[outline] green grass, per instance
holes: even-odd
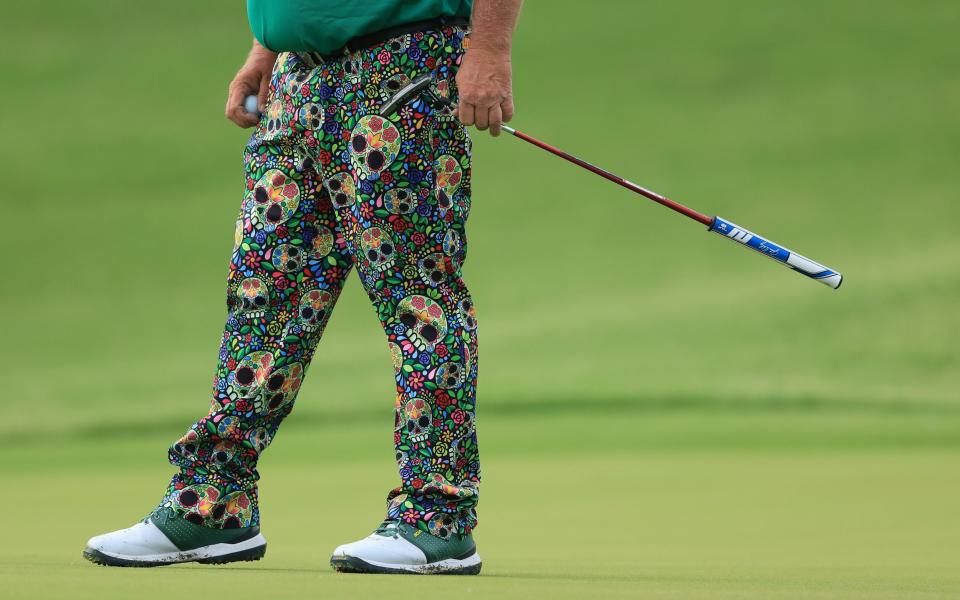
[[[953,598],[960,595],[960,523],[955,516],[960,460],[960,256],[957,151],[960,140],[958,54],[952,39],[960,11],[954,2],[695,3],[528,1],[515,45],[517,127],[706,212],[720,214],[843,271],[847,283],[836,293],[705,234],[691,223],[516,140],[475,136],[475,189],[466,272],[481,318],[479,425],[485,467],[479,543],[485,574],[465,581],[336,576],[325,565],[331,548],[373,528],[393,480],[390,441],[392,370],[378,323],[355,279],[347,287],[289,422],[262,462],[265,531],[271,546],[265,561],[226,568],[175,567],[150,571],[93,569],[78,555],[87,536],[130,524],[157,501],[169,474],[164,448],[204,410],[223,316],[224,281],[241,178],[240,151],[246,136],[221,118],[224,90],[250,43],[240,5],[103,1],[92,3],[42,2],[6,7],[0,33],[14,51],[0,54],[4,230],[1,297],[4,399],[0,406],[2,488],[0,580],[10,598],[147,598],[209,590],[240,595],[370,597],[403,592],[498,598]]]
[[[812,598],[949,598],[960,588],[955,500],[958,493],[957,425],[925,413],[865,414],[858,410],[766,409],[751,411],[690,411],[600,410],[592,416],[570,411],[541,415],[497,413],[482,421],[485,457],[484,522],[476,535],[486,568],[481,578],[442,581],[428,597],[471,592],[477,597]],[[392,479],[391,450],[381,423],[364,419],[358,423],[292,423],[263,461],[264,516],[270,547],[265,561],[222,568],[182,566],[147,571],[95,568],[79,557],[80,544],[86,536],[130,522],[155,500],[155,485],[169,473],[161,459],[165,437],[156,433],[103,443],[98,435],[71,440],[68,451],[81,454],[91,466],[79,470],[57,445],[34,445],[29,464],[4,459],[8,490],[31,499],[21,513],[37,520],[4,523],[10,540],[0,552],[4,579],[13,583],[14,597],[168,597],[183,585],[292,597],[314,594],[348,597],[424,591],[422,579],[338,576],[325,565],[332,547],[361,533],[379,515],[384,482]]]

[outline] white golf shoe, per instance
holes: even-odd
[[[83,553],[84,557],[95,563],[106,566],[147,567],[189,562],[220,564],[229,562],[258,560],[264,556],[267,542],[257,527],[218,529],[197,525],[166,511],[157,511],[145,520],[128,528],[93,537],[89,540]]]
[[[453,574],[472,575],[479,574],[482,563],[471,534],[463,535],[452,533],[446,538],[435,536],[404,523],[387,520],[374,533],[358,541],[342,545],[335,549],[331,558],[331,565],[336,571],[358,573],[437,574]]]

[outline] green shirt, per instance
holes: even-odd
[[[274,51],[312,51],[328,53],[341,48],[348,40],[361,35],[421,20],[446,16],[470,17],[473,0],[247,0],[248,17],[253,34],[262,45]]]

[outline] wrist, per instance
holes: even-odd
[[[512,41],[509,37],[505,38],[497,39],[497,37],[480,36],[473,34],[469,39],[468,51],[473,51],[493,55],[499,55],[509,57],[512,49]]]
[[[278,54],[260,44],[260,42],[254,39],[252,47],[249,54],[249,57],[254,60],[267,60],[271,61],[275,60]]]
[[[482,45],[471,44],[464,55],[468,56],[472,56],[473,59],[479,59],[486,62],[493,63],[503,63],[511,61],[511,50],[509,46],[505,48],[501,47]]]

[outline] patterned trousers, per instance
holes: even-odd
[[[460,273],[466,252],[465,224],[470,209],[470,139],[449,108],[456,104],[455,74],[468,38],[463,28],[446,27],[398,37],[337,59],[318,60],[310,54],[281,53],[274,67],[267,110],[245,150],[246,189],[236,226],[235,243],[228,276],[228,314],[217,365],[210,411],[169,448],[169,461],[179,468],[160,503],[195,523],[224,529],[259,524],[257,461],[291,411],[300,386],[348,274],[355,267],[386,334],[396,373],[396,416],[393,434],[401,484],[387,494],[387,514],[442,537],[475,528],[480,472],[474,421],[477,350],[475,309]],[[397,93],[426,73],[431,76],[428,86],[397,103]]]

